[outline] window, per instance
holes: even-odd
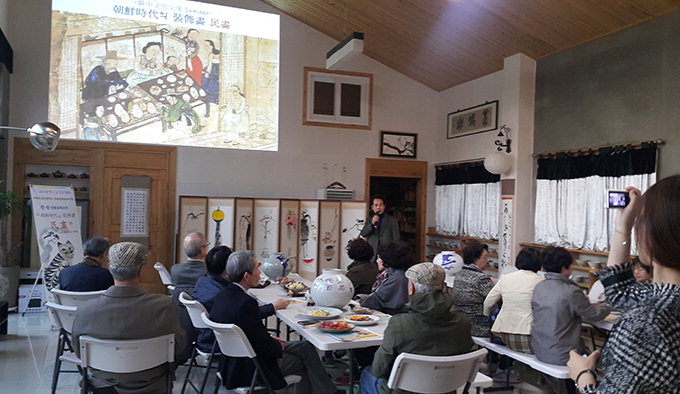
[[[304,109],[303,124],[333,127],[343,127],[367,129],[371,129],[371,108],[372,74],[337,71],[305,67]]]

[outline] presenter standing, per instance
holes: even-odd
[[[378,247],[400,239],[399,227],[398,222],[394,217],[385,213],[386,206],[384,198],[377,195],[371,196],[371,213],[364,223],[364,226],[359,235],[366,240],[372,246],[374,253],[371,261],[376,262]]]

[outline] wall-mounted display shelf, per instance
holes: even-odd
[[[464,236],[457,236],[437,233],[433,227],[429,227],[427,233],[427,241],[426,245],[427,249],[427,259],[432,260],[440,252],[445,250],[454,251],[462,256],[462,251],[466,243],[475,240],[487,245],[489,249],[488,250],[489,266],[486,270],[497,272],[498,268],[498,240],[486,239]]]

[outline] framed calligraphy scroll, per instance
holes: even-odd
[[[448,114],[447,119],[447,139],[450,139],[483,132],[494,130],[498,128],[498,99],[484,104],[453,112]]]

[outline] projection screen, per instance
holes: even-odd
[[[63,138],[91,140],[262,150],[278,150],[279,44],[279,15],[191,1],[169,0],[53,0],[49,97],[49,120],[61,126]]]

